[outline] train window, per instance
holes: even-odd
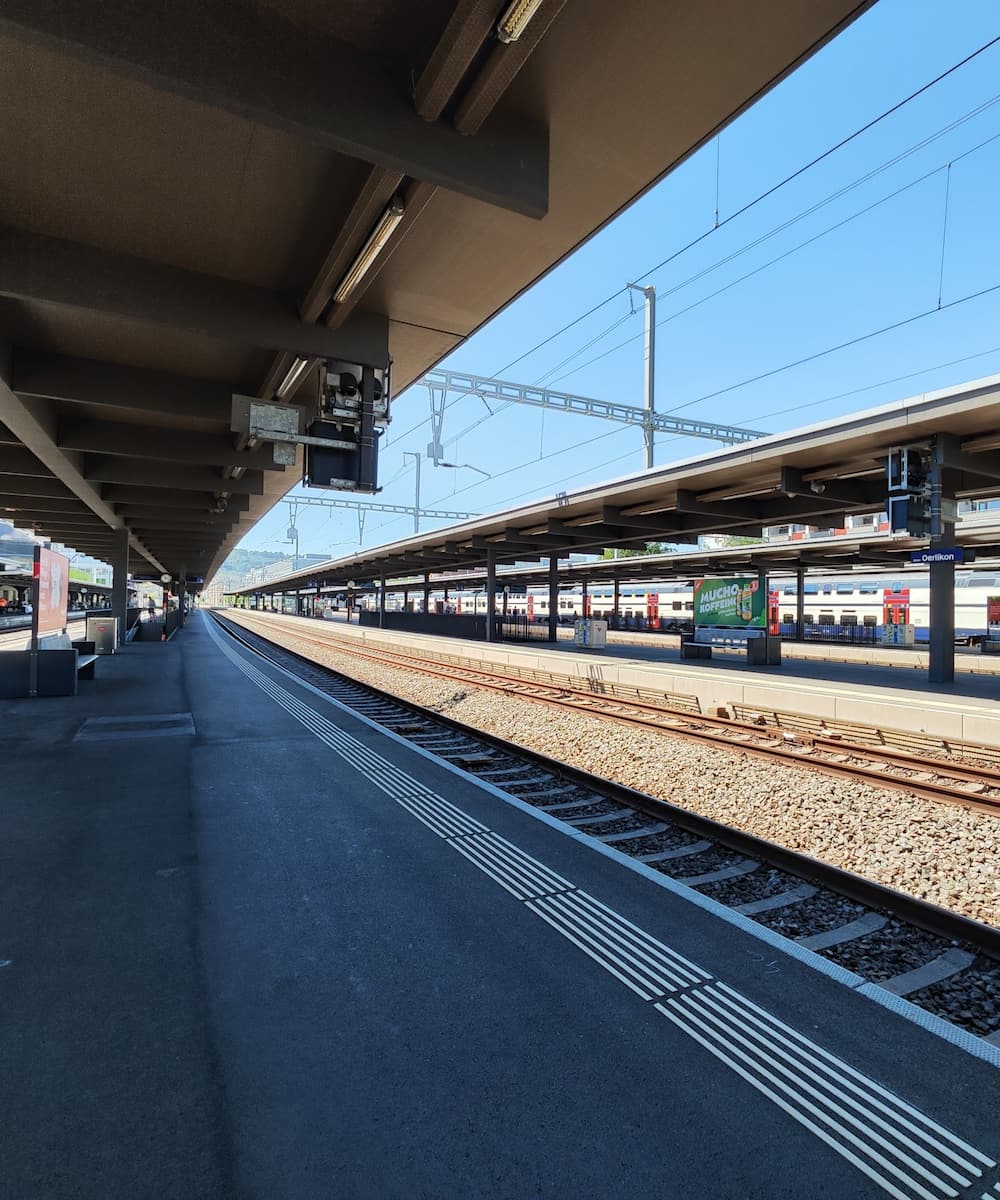
[[[806,625],[810,625],[814,624],[814,614],[807,612],[803,612],[803,623]]]
[[[692,601],[689,601],[684,603],[684,609],[687,611],[693,611],[694,605]]]
[[[677,601],[672,601],[671,607],[673,611],[682,611],[684,606],[683,607],[683,602]]]
[[[804,583],[804,595],[814,595],[818,594],[818,584],[814,583]]]
[[[828,595],[832,594],[832,584],[824,583],[821,588],[823,594]]]
[[[838,583],[836,586],[836,593],[839,595],[852,595],[854,591],[854,587],[853,584],[847,583]]]
[[[832,625],[836,623],[835,615],[829,611],[821,611],[819,615],[819,624],[824,625]]]
[[[795,619],[794,614],[786,612],[782,614],[782,622],[788,624],[794,623]]]
[[[844,626],[856,626],[858,623],[857,613],[853,612],[848,612],[846,611],[841,613],[840,623]]]
[[[796,590],[794,585],[786,585],[783,590],[785,595],[794,595]]]
[[[877,594],[878,590],[879,590],[877,584],[861,584],[859,587],[859,593],[862,595],[872,595]]]
[[[878,625],[878,618],[873,614],[865,614],[863,617],[862,622],[865,627],[873,627]]]

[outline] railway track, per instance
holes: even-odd
[[[959,762],[892,746],[863,744],[837,733],[790,730],[777,724],[769,728],[747,721],[695,712],[690,698],[665,695],[659,700],[630,695],[628,689],[604,685],[584,687],[572,676],[554,676],[546,672],[513,672],[487,669],[471,660],[414,654],[397,648],[377,648],[324,631],[322,635],[295,627],[294,636],[304,642],[341,652],[372,663],[400,666],[432,676],[515,696],[520,699],[727,749],[734,752],[814,770],[1000,816],[1000,779],[995,766],[969,761]],[[241,622],[265,630],[268,623],[241,615]],[[969,757],[986,755],[985,747],[968,747]]]
[[[220,627],[238,642],[396,734],[624,854],[816,952],[995,1045],[1000,1047],[1000,931],[803,855],[525,749],[358,681],[277,644],[262,634],[213,613]],[[304,638],[327,647],[329,638]]]

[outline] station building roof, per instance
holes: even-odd
[[[1000,375],[975,381],[649,470],[364,551],[244,589],[247,593],[280,591],[298,582],[369,583],[384,576],[390,579],[479,569],[491,551],[499,564],[615,547],[640,548],[650,541],[693,542],[702,534],[759,535],[765,527],[788,523],[837,527],[847,515],[884,512],[887,500],[886,463],[889,450],[899,445],[927,445],[935,438],[955,495],[981,498],[1000,495]],[[910,538],[840,538],[816,540],[684,554],[722,573],[765,559],[789,567],[900,561],[926,542]],[[989,522],[965,521],[957,535],[958,542],[994,553],[996,530]],[[681,555],[663,556],[656,569],[681,562]]]
[[[133,570],[210,577],[233,545],[301,478],[301,466],[281,468],[230,430],[232,393],[271,398],[299,357],[392,366],[398,393],[871,5],[873,1],[717,0],[713,5],[544,0],[518,40],[505,42],[496,35],[505,0],[148,0],[100,0],[4,0],[0,28],[0,504],[19,524],[107,560],[116,529],[128,529]],[[348,296],[333,298],[391,202],[404,213],[374,264]],[[302,405],[316,379],[306,376],[284,399]]]

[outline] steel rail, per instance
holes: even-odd
[[[1000,817],[1000,797],[974,795],[960,785],[1000,787],[995,769],[971,764],[954,765],[942,760],[810,734],[782,734],[775,739],[759,726],[729,718],[680,711],[639,699],[613,698],[573,687],[569,676],[566,683],[546,683],[486,669],[470,660],[459,663],[445,663],[393,649],[359,649],[355,643],[331,633],[321,637],[296,629],[288,635],[382,665],[397,665],[426,674],[507,694],[532,702],[592,716],[629,726],[681,737],[731,751],[845,778]],[[893,775],[892,768],[910,770],[940,779]],[[852,761],[842,762],[823,754],[843,756]]]

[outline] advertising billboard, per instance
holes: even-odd
[[[745,628],[764,628],[766,623],[766,589],[761,587],[760,581],[757,577],[716,579],[695,579],[694,584],[694,626],[715,626]]]
[[[33,632],[36,637],[50,633],[63,633],[67,624],[69,561],[66,557],[51,550],[39,546],[36,550],[34,569],[36,581],[35,625]]]

